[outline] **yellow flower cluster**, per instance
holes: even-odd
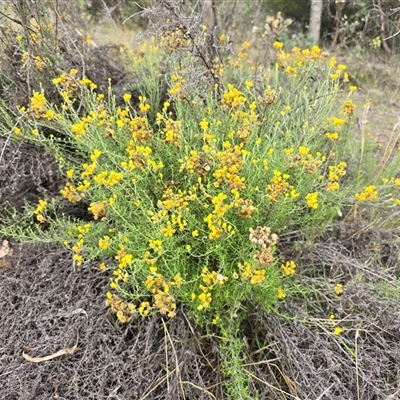
[[[355,111],[355,107],[354,103],[350,100],[347,100],[344,105],[343,110],[344,114],[346,114],[348,118],[350,118],[354,115]]]
[[[119,261],[118,267],[122,269],[127,267],[133,260],[133,255],[129,253],[127,253],[125,246],[121,244],[119,244],[119,249],[116,256],[115,255],[115,259]]]
[[[308,173],[312,174],[316,174],[320,165],[326,161],[326,157],[319,152],[317,152],[315,156],[312,155],[309,148],[305,146],[299,146],[297,153],[291,148],[284,149],[284,152],[288,161],[289,165],[291,168],[295,167],[299,165],[303,166]]]
[[[145,114],[149,111],[151,107],[150,104],[146,103],[147,99],[147,98],[143,96],[139,96],[139,109],[141,113]]]
[[[335,315],[333,314],[331,314],[329,318],[330,322],[333,327],[335,327],[333,334],[337,336],[339,335],[343,332],[343,328],[339,326],[337,326],[337,323],[335,321]]]
[[[89,177],[93,175],[96,169],[97,165],[97,161],[98,159],[101,155],[101,151],[97,149],[94,149],[90,157],[92,162],[91,164],[85,163],[82,166],[83,172],[81,173],[81,177],[84,178]]]
[[[227,84],[228,91],[224,92],[223,94],[222,103],[227,109],[232,110],[238,109],[242,107],[245,103],[247,99],[243,93],[238,89],[231,84]]]
[[[176,146],[179,146],[181,139],[180,131],[181,121],[173,120],[170,115],[168,117],[160,113],[157,113],[156,123],[162,127],[161,131],[164,135],[164,140],[166,143],[170,143]]]
[[[187,225],[187,221],[183,218],[181,214],[178,214],[172,213],[164,226],[163,225],[160,229],[161,234],[166,237],[170,237],[174,235],[177,231],[177,229],[181,232],[184,230]]]
[[[120,243],[119,248],[115,257],[118,262],[117,267],[113,271],[114,277],[109,286],[113,289],[117,289],[120,282],[128,282],[129,278],[129,274],[126,270],[127,266],[129,266],[133,261],[133,255],[129,253],[124,245]]]
[[[35,216],[36,214],[36,219],[41,223],[42,223],[46,222],[46,218],[44,215],[44,213],[46,209],[48,204],[45,200],[39,199],[39,203],[37,207],[34,211]]]
[[[38,55],[34,57],[33,63],[36,69],[41,72],[44,72],[47,67],[47,63],[50,61],[46,58],[44,59]]]
[[[65,187],[64,188],[60,190],[60,192],[64,198],[73,203],[78,202],[84,198],[84,194],[78,192],[78,188],[75,187],[73,183],[69,182],[67,182]],[[84,191],[84,187],[89,187],[90,183],[87,181],[83,181],[85,182],[83,187],[81,187],[82,191]]]
[[[345,162],[341,162],[334,166],[329,166],[328,181],[326,191],[329,192],[339,190],[340,186],[339,183],[340,177],[342,177],[347,174],[346,173],[347,163]]]
[[[355,197],[358,201],[363,202],[367,200],[375,201],[377,198],[378,197],[378,193],[375,186],[371,185],[365,188],[363,192],[355,194]]]
[[[84,116],[77,122],[71,125],[71,132],[75,134],[75,139],[79,140],[85,135],[87,130],[93,123],[94,126],[94,123],[98,117],[97,113],[93,111],[89,114],[90,115]],[[68,101],[65,102],[68,104]]]
[[[245,177],[240,176],[239,174],[244,164],[244,159],[249,153],[247,150],[243,149],[243,144],[233,146],[228,142],[224,143],[225,150],[214,153],[212,153],[214,160],[218,161],[213,177],[215,178],[214,186],[217,188],[223,183],[227,184],[236,194],[238,190],[245,190]]]
[[[78,82],[76,76],[78,74],[78,70],[72,67],[68,73],[64,72],[58,77],[53,79],[53,84],[59,87],[60,93],[61,95],[67,103],[71,103],[70,102],[69,98],[73,96],[77,92],[79,88]]]
[[[107,292],[106,295],[106,299],[105,303],[107,307],[110,307],[111,311],[115,313],[118,319],[121,323],[125,323],[129,322],[132,318],[136,311],[136,307],[134,304],[126,302],[117,295]]]
[[[93,90],[97,88],[97,85],[89,79],[88,78],[84,78],[84,79],[79,80],[79,84],[82,86],[89,86],[91,90]],[[64,83],[63,81],[62,83]]]
[[[256,107],[257,107],[255,102],[252,102],[249,106],[250,112],[238,111],[234,114],[234,118],[237,119],[240,124],[237,128],[236,134],[241,144],[247,141],[254,134],[258,118],[258,114],[255,111]]]
[[[151,36],[150,38],[140,43],[135,43],[134,47],[127,44],[120,46],[120,54],[121,58],[127,65],[131,67],[136,68],[142,64],[146,64],[146,62],[150,59],[152,68],[156,68],[155,60],[159,60],[162,53],[158,44],[158,40],[155,36]],[[165,45],[165,40],[162,40],[163,45]]]
[[[197,195],[195,192],[183,190],[179,189],[176,194],[173,189],[169,187],[165,189],[162,195],[162,200],[158,200],[157,204],[160,209],[171,210],[175,209],[176,210],[188,210],[190,202],[192,202],[197,199]]]
[[[242,265],[242,263],[238,263],[239,271],[240,271],[240,275],[244,281],[248,281],[253,285],[262,283],[266,278],[266,271],[265,269],[253,268],[251,264],[249,262],[245,261]]]
[[[169,90],[169,94],[172,96],[176,95],[182,92],[182,91],[184,87],[185,79],[182,77],[174,74],[171,76],[172,84]]]
[[[47,101],[44,95],[44,94],[35,91],[32,96],[30,100],[30,105],[29,110],[36,119],[38,119],[42,118],[45,114],[47,110]]]
[[[336,69],[330,76],[330,78],[334,81],[338,80],[341,76],[343,72],[346,68],[346,66],[342,64],[338,64]],[[348,82],[348,74],[346,73],[344,73],[343,81],[346,82]]]
[[[274,174],[266,188],[269,193],[268,197],[272,203],[278,200],[278,198],[282,196],[294,198],[298,197],[299,195],[293,186],[289,184],[290,175],[286,174],[282,174],[280,171],[274,170]]]
[[[262,97],[261,94],[258,98],[258,102],[262,107],[266,107],[271,105],[275,103],[277,96],[275,90],[271,89],[272,88],[268,85],[264,92],[264,94]]]
[[[110,170],[112,171],[102,171],[95,176],[94,177],[94,181],[99,185],[103,185],[112,187],[119,183],[122,179],[123,177],[123,173]]]
[[[203,177],[207,175],[210,171],[214,162],[213,159],[203,152],[199,152],[196,150],[191,150],[189,156],[185,156],[184,160],[180,159],[181,165],[179,171],[181,173],[186,169],[190,173],[199,176]]]
[[[191,296],[192,300],[198,299],[200,302],[196,309],[200,311],[208,308],[212,301],[212,292],[216,287],[224,285],[229,279],[229,278],[216,271],[210,271],[207,267],[203,267],[201,274],[201,279],[205,285],[201,284],[199,286],[200,292],[197,296],[194,292]]]
[[[99,239],[98,243],[98,247],[102,249],[103,250],[107,250],[110,244],[111,238],[107,235]]]
[[[74,237],[76,233],[77,241],[70,248],[73,253],[73,259],[76,263],[77,266],[81,266],[83,264],[84,258],[83,254],[87,251],[84,246],[85,242],[85,235],[89,232],[92,224],[88,223],[81,226],[79,225],[75,226],[73,230],[69,230],[67,233],[69,237]],[[64,244],[65,246],[69,247],[68,241],[65,241]]]
[[[212,198],[212,204],[215,206],[211,213],[204,217],[204,222],[206,222],[209,230],[209,240],[219,239],[225,231],[230,235],[235,235],[232,225],[223,220],[223,218],[227,211],[233,207],[235,203],[223,204],[227,197],[226,193],[221,192]]]
[[[176,302],[174,297],[171,293],[171,289],[175,286],[179,288],[181,284],[182,280],[181,276],[179,274],[175,275],[173,281],[169,281],[164,278],[162,274],[157,273],[157,267],[153,266],[150,269],[150,275],[147,276],[145,285],[151,291],[153,295],[154,301],[152,306],[149,306],[153,309],[157,309],[161,314],[166,315],[171,318],[176,315]]]
[[[129,123],[130,122],[129,113],[129,107],[126,107],[123,109],[119,107],[116,110],[115,115],[115,119],[111,118],[110,117],[110,121],[114,122],[115,120],[116,129],[119,130],[125,127],[125,125]],[[114,136],[115,132],[115,129],[112,129],[112,134],[109,136],[116,137]]]
[[[179,27],[178,27],[171,31],[168,30],[163,34],[161,42],[162,46],[166,46],[171,52],[175,51],[183,47],[190,47],[192,42],[189,36]]]
[[[101,219],[104,220],[107,213],[105,205],[103,201],[98,201],[96,202],[92,202],[88,208],[88,209],[93,215],[95,220]]]
[[[336,140],[340,140],[340,137],[338,133],[336,132],[328,132],[327,131],[326,136],[329,140],[335,141]]]
[[[317,209],[318,207],[318,192],[311,192],[313,193],[308,193],[305,198],[308,206],[309,207],[313,209]]]
[[[121,166],[126,169],[133,170],[137,168],[141,170],[145,170],[150,163],[150,157],[152,153],[152,149],[149,147],[136,144],[134,140],[130,140],[128,147],[125,149],[129,156],[129,163],[125,162],[121,162]]]
[[[247,50],[251,47],[251,43],[248,41],[242,42],[240,50],[237,55],[238,59],[238,61],[242,61],[244,59],[248,56],[248,54]]]
[[[302,50],[297,47],[292,48],[291,52],[289,53],[283,50],[283,44],[279,42],[275,42],[274,46],[279,52],[277,58],[277,66],[281,67],[289,74],[293,74],[297,72],[295,68],[300,68],[312,62],[319,61],[325,58],[329,55],[327,52],[322,52],[318,46],[314,46],[310,49],[306,49]]]
[[[334,290],[337,295],[341,295],[343,292],[343,285],[339,283],[335,285]]]
[[[346,120],[342,118],[334,117],[328,117],[327,120],[330,123],[335,127],[340,127],[346,123]]]
[[[278,299],[282,299],[286,298],[286,294],[280,286],[277,291],[277,295]]]
[[[147,301],[145,301],[141,303],[138,309],[139,313],[143,316],[145,316],[149,315],[152,309],[152,308],[149,302]]]
[[[144,117],[136,116],[129,121],[129,129],[131,133],[133,142],[140,142],[141,144],[145,144],[152,136],[153,134],[154,133],[150,130],[148,121],[146,117]]]
[[[294,275],[296,270],[296,265],[294,261],[289,261],[282,265],[281,264],[281,268],[285,275],[288,276]]]
[[[161,240],[149,240],[149,246],[152,251],[159,257],[163,254],[163,244]]]

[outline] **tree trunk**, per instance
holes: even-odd
[[[385,14],[382,8],[382,1],[378,0],[378,11],[380,18],[381,23],[380,30],[380,37],[383,49],[384,49],[388,57],[390,57],[392,52],[389,46],[386,41],[385,26]]]
[[[323,0],[311,0],[310,20],[309,27],[309,35],[313,40],[317,45],[320,39],[321,21],[323,6]]]
[[[216,15],[215,4],[214,0],[204,0],[205,15],[209,41],[208,46],[209,54],[212,62],[213,61],[219,58],[218,49],[216,45],[217,41],[217,20]]]

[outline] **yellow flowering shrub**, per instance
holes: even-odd
[[[243,43],[237,54],[218,61],[210,71],[204,64],[198,77],[191,76],[190,67],[194,60],[190,54],[171,66],[166,75],[168,101],[161,102],[154,85],[159,76],[162,57],[191,48],[193,39],[178,28],[164,34],[159,42],[153,38],[143,43],[141,56],[127,47],[121,48],[121,57],[141,78],[141,95],[137,98],[126,92],[117,103],[110,88],[108,94],[96,92],[96,84],[75,69],[63,72],[51,80],[62,97],[61,104],[48,103],[44,93],[33,92],[27,111],[21,109],[19,131],[26,126],[32,141],[39,140],[61,154],[60,167],[66,178],[59,199],[54,199],[53,212],[57,213],[57,202],[84,203],[90,220],[86,223],[61,216],[52,217],[48,211],[48,200],[42,199],[33,212],[38,222],[47,223],[56,237],[71,250],[73,259],[78,266],[88,260],[97,259],[101,269],[110,272],[110,290],[105,301],[121,322],[128,322],[136,312],[143,316],[156,312],[169,317],[175,317],[178,304],[185,303],[200,322],[218,324],[228,310],[239,310],[244,302],[259,303],[268,309],[288,295],[287,279],[296,273],[296,264],[292,259],[280,264],[277,252],[280,235],[294,229],[318,233],[349,204],[378,200],[378,189],[359,178],[358,189],[348,184],[352,171],[349,167],[354,144],[348,131],[356,109],[350,97],[356,88],[346,86],[345,67],[319,48],[286,50],[281,42],[274,43],[278,58],[273,66],[258,67],[257,78],[247,56],[251,43]],[[57,131],[68,133],[68,147],[75,150],[75,156],[66,157],[63,142],[44,137],[40,128],[49,124]],[[317,83],[310,82],[309,75],[320,70]],[[388,178],[384,184],[397,189],[397,181]],[[392,194],[393,206],[400,202],[400,196]],[[76,113],[77,102],[85,106]],[[226,36],[221,35],[220,42],[226,42]]]

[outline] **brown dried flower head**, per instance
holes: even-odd
[[[266,248],[274,246],[277,243],[278,237],[277,235],[273,233],[271,235],[271,231],[269,227],[262,227],[258,226],[255,230],[251,227],[250,230],[249,240],[253,243],[263,248]]]
[[[255,262],[261,265],[272,265],[274,262],[274,258],[270,247],[263,247],[261,251],[256,250],[253,257]]]

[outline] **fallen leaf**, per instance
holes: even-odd
[[[0,259],[0,268],[9,268],[11,266],[11,262],[9,260],[5,259]]]
[[[23,352],[22,355],[26,360],[32,362],[37,363],[50,360],[57,357],[68,354],[70,355],[74,354],[75,351],[77,347],[79,338],[79,333],[77,330],[77,337],[76,344],[72,347],[60,350],[57,352],[47,356],[43,357],[32,357]]]

